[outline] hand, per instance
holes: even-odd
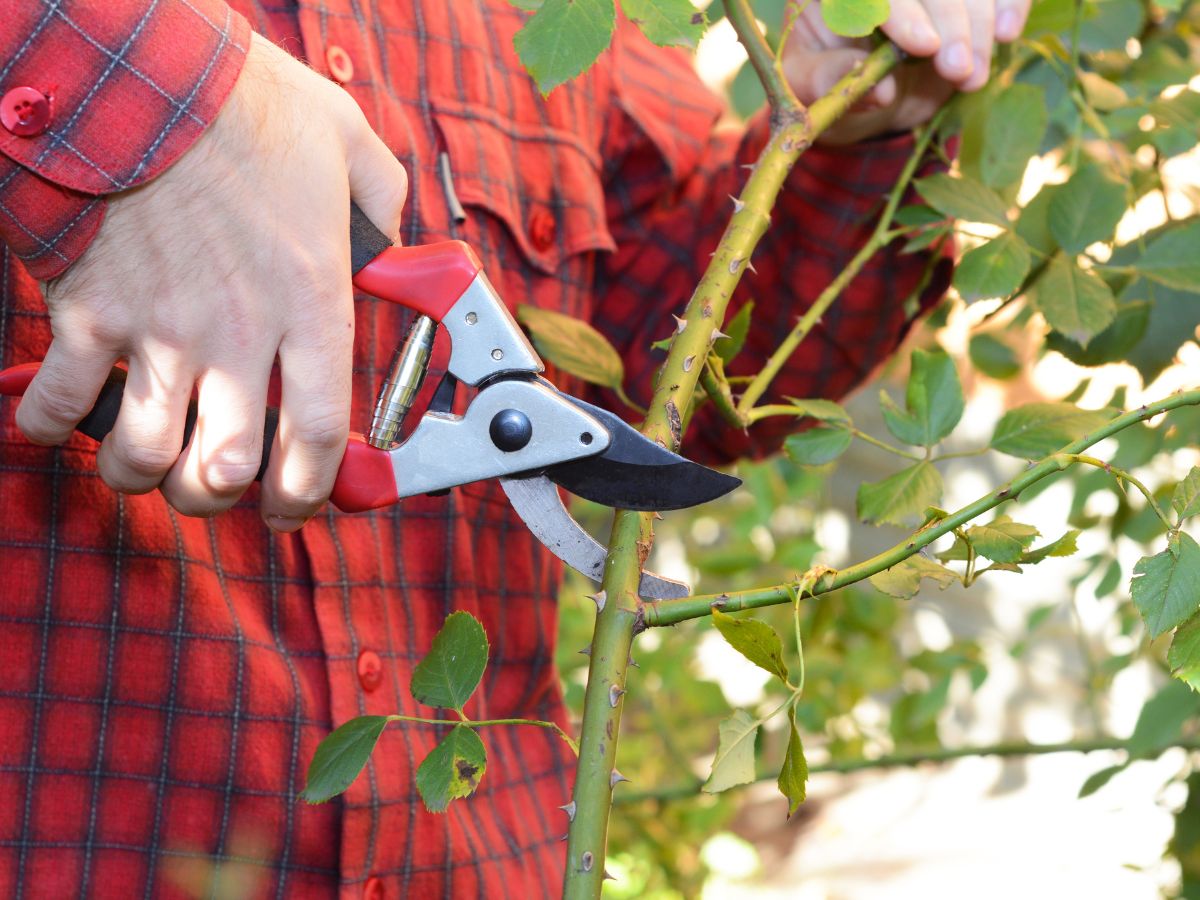
[[[117,422],[98,450],[97,465],[104,482],[120,492],[143,493],[159,487],[170,504],[186,515],[212,515],[233,505],[253,479],[260,464],[268,381],[278,355],[282,387],[279,428],[262,488],[262,515],[273,529],[296,530],[328,499],[349,430],[353,314],[349,245],[349,209],[351,196],[378,227],[396,238],[408,186],[405,170],[373,132],[349,95],[255,34],[239,79],[215,122],[171,168],[145,185],[111,196],[105,222],[81,260],[44,290],[54,341],[17,412],[17,423],[30,441],[61,444],[91,407],[114,361],[128,359],[128,381]],[[195,387],[199,413],[192,440],[182,448],[185,412]]]
[[[923,62],[901,65],[882,81],[852,111],[821,136],[822,143],[844,144],[892,131],[906,131],[929,119],[955,90],[974,91],[982,87],[988,79],[994,42],[1011,42],[1022,34],[1031,0],[892,0],[889,20],[880,29],[901,49]],[[782,61],[784,73],[799,99],[807,105],[829,92],[833,85],[869,54],[870,42],[839,37],[831,32],[823,22],[818,2],[812,0],[803,8],[786,44]]]

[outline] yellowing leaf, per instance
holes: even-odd
[[[715,626],[729,644],[751,662],[787,683],[788,669],[783,659],[783,646],[777,633],[769,624],[758,620],[731,616],[713,608],[712,619]]]
[[[426,808],[433,813],[444,812],[452,800],[470,796],[476,789],[486,770],[487,762],[486,750],[477,732],[463,723],[453,728],[420,764],[416,774],[416,785]]]
[[[736,710],[731,716],[720,723],[718,747],[711,774],[702,790],[708,793],[717,793],[737,785],[752,782],[755,777],[755,760],[754,745],[758,727],[757,721],[744,710]]]
[[[876,589],[898,599],[909,599],[918,593],[922,579],[930,579],[942,589],[959,580],[959,576],[951,570],[925,557],[919,553],[898,563],[886,570],[870,577],[869,581]]]
[[[520,305],[517,310],[517,319],[528,329],[533,344],[540,355],[563,372],[580,378],[590,383],[611,388],[620,387],[624,379],[623,364],[619,355],[606,338],[587,322],[556,312],[528,305]]]

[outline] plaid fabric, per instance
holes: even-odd
[[[483,620],[493,655],[470,715],[566,720],[553,660],[559,566],[529,535],[494,484],[472,484],[440,498],[415,498],[381,512],[344,517],[331,509],[293,536],[272,536],[258,520],[255,488],[236,509],[212,521],[179,518],[157,496],[121,497],[107,490],[95,473],[93,444],[81,437],[56,450],[32,447],[15,431],[12,401],[0,402],[0,896],[168,897],[202,893],[281,897],[378,896],[532,897],[559,892],[571,766],[569,751],[543,729],[487,729],[490,766],[477,795],[440,816],[425,813],[414,788],[414,770],[439,737],[432,728],[389,728],[367,772],[336,802],[311,808],[296,800],[314,747],[335,726],[360,713],[430,714],[407,691],[412,669],[449,611],[464,608]],[[526,17],[503,0],[262,3],[235,3],[253,26],[325,72],[328,48],[342,48],[354,68],[345,85],[410,172],[412,187],[403,239],[410,245],[455,236],[473,244],[504,298],[591,318],[622,346],[636,387],[654,364],[647,342],[667,334],[712,246],[748,159],[766,136],[761,122],[744,135],[712,135],[718,106],[693,77],[685,56],[653,49],[623,23],[612,51],[583,79],[543,100],[513,57],[512,36]],[[88,96],[97,109],[128,109],[124,152],[61,119],[43,143],[59,141],[56,170],[26,155],[3,187],[0,342],[3,366],[41,358],[50,336],[33,273],[49,274],[48,256],[77,256],[88,236],[64,227],[80,200],[55,188],[22,193],[21,179],[45,178],[87,193],[108,190],[101,181],[75,182],[83,156],[117,153],[102,164],[119,185],[150,174],[148,147],[184,143],[164,134],[163,110],[189,110],[175,125],[190,135],[213,113],[186,106],[197,84],[224,85],[235,76],[246,34],[214,1],[71,3],[44,2],[0,24],[0,47],[20,46],[57,73],[59,97]],[[910,144],[899,140],[806,155],[744,292],[757,298],[756,320],[782,332],[865,237],[870,211],[897,174]],[[888,253],[861,277],[779,384],[781,393],[834,395],[851,387],[891,351],[906,328],[900,301],[920,279],[926,260]],[[405,322],[395,306],[358,299],[354,420],[368,422],[371,398]],[[752,448],[705,419],[692,450],[711,460]],[[454,223],[435,165],[448,152],[466,224]],[[382,680],[359,679],[359,661],[368,652],[382,659]],[[772,340],[767,335],[749,347],[743,366],[753,367]],[[144,106],[149,70],[167,96]],[[16,84],[16,66],[0,70],[0,89]],[[41,85],[40,70],[24,67],[18,80]],[[122,52],[146,40],[131,70]]]

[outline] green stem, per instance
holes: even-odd
[[[985,757],[1007,758],[1046,755],[1071,752],[1088,753],[1125,749],[1128,740],[1103,737],[1050,744],[1006,743],[981,747],[948,748],[934,751],[885,755],[874,759],[851,759],[809,766],[809,774],[832,773],[844,774],[862,771],[912,767],[923,764],[939,764],[964,758]],[[625,794],[617,802],[622,805],[648,801],[660,802],[694,798],[704,782],[697,780],[691,783]],[[1177,739],[1169,746],[1192,750],[1200,750],[1200,739]],[[756,782],[776,781],[779,773],[775,771],[757,776]]]
[[[771,111],[773,125],[803,120],[807,111],[795,95],[783,74],[781,60],[771,49],[757,23],[748,0],[724,0],[726,15],[747,52],[751,64],[764,88]]]
[[[479,727],[509,725],[526,725],[544,728],[554,731],[578,756],[579,748],[574,739],[555,723],[547,721],[518,718],[479,720],[472,720],[466,717],[456,720],[426,718],[395,714],[387,716],[388,722],[397,722],[413,724],[440,725],[456,725],[463,724],[473,727]]]
[[[1200,390],[1180,392],[1122,415],[1027,469],[998,490],[992,491],[962,509],[911,535],[900,543],[868,560],[822,577],[810,590],[813,595],[823,594],[859,582],[910,557],[939,538],[1001,504],[1013,500],[1025,489],[1051,475],[1062,471],[1075,462],[1070,457],[1083,451],[1128,427],[1179,407],[1200,405]],[[727,613],[779,604],[790,600],[792,585],[785,584],[744,591],[653,602],[644,605],[644,627],[659,627],[709,615],[714,606]]]
[[[823,423],[829,427],[835,427],[848,431],[857,438],[892,454],[915,461],[924,460],[924,456],[916,454],[903,450],[876,438],[845,422],[839,421],[830,421]],[[755,407],[748,412],[747,419],[751,424],[769,417],[790,415],[803,417],[810,414],[796,407],[780,404],[769,404]]]
[[[872,53],[802,115],[775,117],[771,134],[735,204],[735,211],[686,309],[684,327],[674,335],[667,359],[660,370],[642,433],[674,450],[679,446],[687,410],[728,305],[753,252],[770,222],[770,212],[794,163],[815,138],[890,71],[899,57],[889,44]],[[573,798],[574,810],[568,833],[567,861],[563,893],[566,898],[597,898],[601,895],[620,720],[627,664],[635,632],[643,630],[641,603],[637,595],[641,567],[652,543],[652,514],[618,510],[613,522],[603,584],[606,601],[598,615],[591,653]],[[747,47],[763,39],[744,0],[725,0],[731,22]]]
[[[892,240],[891,224],[896,211],[918,166],[921,162],[944,113],[940,112],[920,130],[916,140],[914,149],[891,192],[870,238],[822,292],[799,320],[787,337],[781,342],[759,372],[747,387],[738,404],[738,412],[747,416],[811,330],[877,251]]]
[[[1115,467],[1108,463],[1095,457],[1079,454],[1070,454],[1069,458],[1073,462],[1098,468],[1114,476],[1118,481],[1122,480],[1134,486],[1145,498],[1148,504],[1163,524],[1167,532],[1175,531],[1175,527],[1156,502],[1152,494],[1142,482],[1126,471]]]

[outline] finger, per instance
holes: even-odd
[[[104,481],[115,490],[127,493],[146,493],[158,486],[180,455],[187,409],[194,383],[194,371],[178,351],[158,346],[151,355],[140,354],[130,359],[128,375],[119,413],[112,430],[102,443],[97,455],[97,467]]]
[[[996,5],[995,36],[999,42],[1010,42],[1017,39],[1023,32],[1030,8],[1030,0],[999,0]]]
[[[269,526],[278,531],[295,531],[316,512],[329,496],[345,449],[349,428],[353,309],[347,274],[345,290],[337,305],[343,316],[329,323],[316,334],[286,334],[279,349],[282,394],[278,429],[263,483],[262,513]]]
[[[784,74],[793,90],[802,103],[809,104],[829,93],[836,83],[867,56],[867,51],[845,47],[813,52],[796,53],[785,57],[783,64]]]
[[[883,25],[882,30],[899,48],[910,54],[920,57],[928,57],[936,53],[941,46],[941,38],[924,6],[917,0],[893,0],[887,22]]]
[[[231,360],[208,369],[199,380],[196,423],[191,438],[179,459],[162,482],[162,492],[172,506],[186,515],[211,516],[232,506],[253,481],[261,462],[264,421],[272,358],[265,357],[257,360]]]
[[[995,8],[991,0],[984,2],[967,3],[967,14],[970,25],[970,35],[972,51],[973,71],[970,77],[960,84],[960,90],[973,91],[982,87],[987,81],[990,75],[990,68],[994,42]]]
[[[965,0],[925,0],[924,6],[930,20],[938,32],[940,45],[934,57],[935,68],[940,76],[959,87],[971,77],[975,69],[971,36],[971,24],[965,5]]]
[[[406,170],[384,143],[376,136],[356,106],[356,119],[352,124],[347,146],[347,166],[351,196],[375,226],[395,241],[399,240],[402,213],[407,198],[408,178]]]
[[[28,439],[35,444],[56,445],[64,443],[71,435],[76,425],[90,412],[118,354],[88,341],[76,341],[66,333],[54,338],[36,375],[25,392],[16,412],[16,423]]]

